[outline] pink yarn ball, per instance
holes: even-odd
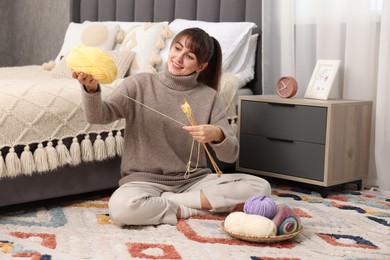
[[[244,212],[248,214],[252,214],[264,216],[265,217],[271,219],[274,217],[277,212],[277,208],[276,204],[273,199],[263,195],[257,195],[251,197],[245,202],[244,207]]]

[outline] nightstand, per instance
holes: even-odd
[[[337,185],[353,182],[358,183],[358,190],[362,185],[362,179],[368,176],[368,168],[372,105],[372,101],[340,100],[322,100],[298,98],[291,98],[287,99],[272,95],[257,95],[253,96],[243,96],[239,98],[238,110],[239,114],[238,123],[238,136],[240,143],[240,152],[236,167],[238,171],[304,183],[320,187],[322,197],[327,197],[329,189]]]

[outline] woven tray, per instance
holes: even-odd
[[[227,231],[224,226],[224,221],[222,221],[221,225],[221,229],[226,233],[230,235],[231,237],[242,240],[254,242],[259,242],[270,243],[282,241],[294,238],[296,236],[300,233],[301,233],[303,229],[302,227],[298,230],[292,233],[284,235],[275,236],[265,237],[261,237],[247,236],[230,232],[231,231]]]

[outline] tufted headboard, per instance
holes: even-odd
[[[255,78],[246,86],[252,89],[255,94],[262,94],[261,77],[262,73],[261,62],[261,54],[262,0],[70,0],[70,20],[74,22],[82,22],[86,20],[95,21],[129,21],[152,22],[172,21],[177,18],[214,22],[238,22],[242,21],[253,22],[258,26],[253,31],[253,33],[259,33],[258,43],[256,55]]]

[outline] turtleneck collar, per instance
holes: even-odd
[[[185,76],[177,76],[173,75],[169,72],[168,67],[169,66],[165,65],[163,71],[159,72],[159,77],[163,84],[169,88],[175,90],[183,91],[192,89],[196,87],[199,83],[197,81],[198,75],[200,74],[195,72],[189,75]]]

